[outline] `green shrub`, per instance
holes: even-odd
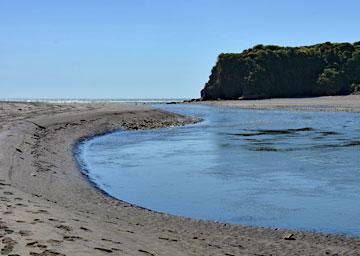
[[[355,90],[351,84],[360,85],[360,41],[353,44],[347,43],[334,43],[326,42],[326,43],[300,47],[283,47],[271,45],[258,45],[241,53],[223,53],[219,55],[217,63],[213,69],[208,82],[205,86],[201,93],[202,99],[216,99],[259,98],[284,97],[296,97],[330,95],[348,94]]]
[[[353,94],[360,94],[360,84],[352,84],[351,89]]]

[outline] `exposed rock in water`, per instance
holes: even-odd
[[[216,65],[212,69],[209,79],[201,93],[202,100],[236,99],[258,99],[280,97],[301,97],[318,96],[343,95],[360,92],[360,41],[353,44],[347,43],[330,43],[326,43],[302,47],[292,47],[268,46],[258,45],[252,48],[236,54],[230,53],[219,55]]]

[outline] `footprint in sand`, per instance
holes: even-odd
[[[47,243],[52,244],[50,245],[55,245],[55,246],[60,244],[64,242],[63,241],[52,239],[48,240],[47,239]]]
[[[73,230],[72,227],[64,225],[59,225],[57,226],[56,227],[56,228],[61,229],[65,231],[69,232]]]
[[[138,251],[148,255],[155,256],[155,254],[146,250],[140,249]]]
[[[10,244],[6,244],[1,250],[1,254],[3,255],[7,255],[11,252],[13,251],[14,246]]]
[[[45,249],[49,246],[41,244],[37,244],[37,247],[41,249]]]
[[[33,241],[26,244],[27,247],[32,247],[36,245],[37,243],[38,245],[38,241]]]
[[[21,236],[28,236],[32,235],[32,232],[28,230],[20,230],[19,233]]]
[[[16,203],[15,205],[17,206],[24,207],[28,207],[28,205],[20,203]]]
[[[35,213],[41,213],[48,214],[48,211],[46,210],[40,209]]]
[[[2,197],[1,195],[0,200],[0,201],[7,202],[11,202],[9,201],[11,200],[6,197]]]
[[[32,241],[34,242],[30,242],[25,245],[28,247],[34,247],[42,249],[46,249],[47,247],[47,245],[41,244],[37,241]]]
[[[100,240],[107,242],[109,242],[115,244],[122,244],[122,242],[114,241],[110,239],[103,238]]]
[[[4,237],[1,241],[5,246],[1,249],[1,253],[2,255],[6,255],[12,252],[15,244],[17,244],[17,242],[11,238],[9,237]]]
[[[78,240],[82,240],[84,239],[78,236],[64,236],[64,238],[63,236],[64,240],[74,242],[72,241]]]
[[[96,247],[93,249],[100,251],[108,253],[112,253],[113,251],[114,250],[104,248]]]
[[[30,256],[65,256],[67,255],[51,250],[44,250],[43,252],[39,253],[34,252],[30,252]]]
[[[65,222],[65,221],[53,218],[49,218],[48,220],[52,222],[66,223]]]
[[[26,210],[26,212],[34,214],[48,214],[48,211],[41,209],[36,211],[30,210]]]
[[[82,227],[81,225],[80,229],[85,231],[88,232],[93,232],[91,230],[85,227]]]
[[[177,242],[178,240],[178,239],[166,237],[163,237],[159,236],[158,239],[172,242]]]
[[[4,230],[6,234],[10,234],[14,233],[14,231],[10,229],[6,229]]]
[[[36,218],[29,224],[34,224],[32,225],[39,223],[43,223],[45,222],[37,218]]]

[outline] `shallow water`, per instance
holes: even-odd
[[[161,105],[156,107],[183,114],[202,117],[204,121],[194,125],[143,131],[121,131],[94,138],[79,145],[80,152],[78,156],[89,176],[100,188],[117,198],[154,210],[194,218],[269,227],[278,227],[356,235],[360,234],[360,113],[339,113],[272,110],[250,110],[194,105]]]

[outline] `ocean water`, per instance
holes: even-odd
[[[200,219],[267,227],[276,227],[354,235],[360,236],[360,113],[341,113],[274,110],[251,110],[195,105],[173,105],[159,104],[155,107],[183,114],[201,117],[204,121],[194,125],[139,131],[128,131],[122,130],[88,140],[78,145],[77,156],[88,176],[101,189],[119,199],[157,211]]]
[[[134,103],[139,104],[137,103],[156,104],[170,102],[180,102],[188,99],[178,98],[142,98],[144,99],[138,98],[112,98],[108,99],[96,98],[91,99],[87,98],[0,98],[0,101],[6,101],[29,102],[36,102],[59,103],[87,103],[110,102],[115,102]]]

